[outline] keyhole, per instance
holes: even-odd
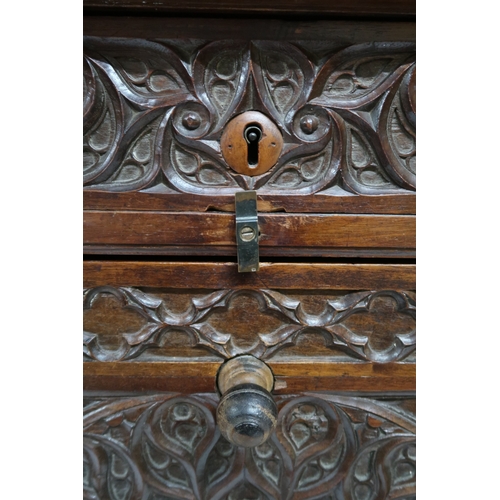
[[[244,130],[244,136],[247,143],[247,160],[249,166],[256,165],[258,164],[259,160],[258,158],[259,148],[258,144],[262,136],[262,131],[259,125],[255,124],[249,124]]]

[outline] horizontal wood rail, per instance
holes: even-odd
[[[287,250],[292,250],[292,255],[315,256],[380,256],[411,257],[415,255],[416,238],[415,234],[416,222],[415,216],[303,214],[259,214],[260,242],[261,255],[276,256],[291,254]],[[124,249],[134,253],[134,247],[147,247],[146,253],[154,253],[178,255],[184,253],[210,255],[236,255],[235,220],[234,214],[216,213],[196,213],[129,211],[85,211],[84,216],[84,248],[91,252],[95,246],[102,253],[121,253],[116,250]]]
[[[313,213],[414,215],[416,211],[416,194],[409,194],[375,196],[353,195],[331,195],[322,193],[304,196],[267,195],[258,193],[258,212]],[[83,196],[84,210],[121,210],[144,211],[167,211],[171,212],[182,211],[213,211],[234,212],[234,195],[222,195],[215,197],[181,193],[142,192],[113,193],[88,190],[84,190]]]
[[[203,262],[144,262],[122,261],[85,261],[83,265],[84,287],[89,288],[103,285],[120,286],[175,288],[186,289],[202,287],[220,289],[259,288],[311,290],[379,290],[383,289],[414,290],[416,285],[416,266],[407,264],[397,265],[367,264],[302,264],[261,262],[259,273],[237,273],[237,263]]]
[[[83,0],[84,11],[92,9],[101,11],[118,13],[124,11],[136,13],[143,12],[166,13],[187,13],[242,14],[257,13],[261,15],[267,15],[286,14],[298,16],[306,14],[313,15],[348,15],[352,17],[375,16],[410,16],[416,14],[416,0],[296,0],[292,1],[288,0],[234,0]]]
[[[237,40],[316,40],[335,41],[346,44],[380,41],[416,41],[416,22],[348,21],[309,20],[289,19],[285,20],[271,19],[263,19],[257,12],[254,17],[244,17],[237,19],[219,19],[207,17],[195,17],[125,16],[95,15],[83,17],[83,32],[85,36],[99,36],[133,38],[161,39],[192,38],[216,40],[230,39]]]
[[[370,392],[393,391],[414,391],[416,387],[416,364],[394,363],[381,365],[372,363],[278,362],[268,362],[276,378],[275,394],[284,394],[305,391],[361,391]],[[215,377],[221,363],[215,362],[157,362],[153,363],[137,362],[87,362],[83,364],[84,390],[93,391],[169,391],[186,393],[207,392],[215,392]]]

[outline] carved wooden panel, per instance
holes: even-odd
[[[387,290],[350,292],[334,291],[281,291],[265,289],[226,289],[213,291],[195,290],[156,290],[127,287],[99,286],[84,290],[84,355],[87,360],[107,361],[161,359],[189,357],[225,359],[242,354],[250,354],[265,360],[273,358],[327,357],[337,361],[354,359],[379,363],[399,361],[413,362],[416,345],[415,317],[416,313],[415,294],[407,291]]]
[[[209,393],[186,396],[172,393],[125,397],[89,398],[85,401],[84,418],[84,499],[104,498],[114,500],[167,500],[193,499],[200,500],[315,499],[328,500],[415,499],[415,407],[413,399],[349,397],[323,393],[304,393],[291,396],[276,396],[279,412],[277,430],[269,441],[258,447],[250,449],[234,447],[221,437],[214,420],[218,397]]]
[[[307,195],[314,193],[341,195],[350,193],[370,195],[409,193],[415,189],[416,166],[415,108],[415,44],[408,42],[375,42],[346,46],[333,43],[260,41],[253,42],[186,40],[137,40],[87,37],[85,41],[84,73],[84,181],[86,189],[110,192],[128,192],[147,189],[151,193],[190,193],[208,196],[230,194],[242,189],[258,189],[260,194]],[[283,133],[284,146],[277,164],[266,173],[254,177],[238,174],[228,167],[222,156],[219,142],[225,125],[233,116],[248,110],[257,110],[270,117]]]

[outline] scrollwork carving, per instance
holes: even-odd
[[[312,314],[302,302],[272,290],[220,290],[201,297],[192,298],[184,311],[172,313],[167,300],[134,288],[118,288],[103,286],[84,291],[84,310],[91,310],[96,299],[104,295],[109,295],[115,298],[122,307],[135,312],[144,322],[134,331],[122,331],[112,347],[108,347],[98,332],[84,331],[84,354],[88,357],[100,361],[111,361],[136,358],[144,349],[157,347],[163,342],[167,342],[171,331],[181,330],[189,336],[193,346],[199,346],[222,358],[228,358],[241,354],[250,354],[269,360],[276,352],[289,346],[294,346],[304,333],[313,333],[321,335],[327,347],[340,349],[355,358],[382,363],[402,360],[415,350],[416,342],[415,324],[416,306],[413,294],[399,291],[369,291],[352,293],[333,299],[325,299],[320,302],[323,311]],[[272,317],[277,324],[270,332],[257,332],[250,342],[240,343],[237,335],[223,331],[211,319],[216,312],[227,312],[234,300],[243,294],[247,295],[257,302],[260,311],[263,315],[262,326],[267,324],[266,317]]]
[[[179,42],[90,38],[86,39],[84,70],[84,107],[85,123],[84,160],[86,189],[110,191],[128,191],[144,189],[161,183],[178,192],[209,195],[234,193],[237,189],[259,189],[262,194],[311,194],[332,188],[366,195],[404,192],[415,190],[415,45],[410,43],[375,43],[354,45],[340,50],[333,44],[330,52],[322,46],[320,55],[306,52],[297,44],[273,41],[255,41],[247,43],[228,41],[209,42],[183,60],[178,56]],[[236,115],[249,110],[260,111],[274,120],[283,135],[284,144],[280,158],[270,171],[255,177],[238,174],[227,166],[220,151],[220,139],[225,125]],[[189,166],[176,160],[180,146],[191,154]]]
[[[84,414],[84,498],[104,497],[113,499],[146,498],[192,499],[201,500],[256,498],[283,500],[305,500],[310,498],[337,499],[394,498],[409,497],[415,493],[415,416],[407,410],[395,409],[390,403],[368,398],[357,398],[327,394],[303,394],[276,397],[279,410],[277,433],[267,443],[252,449],[237,448],[221,437],[213,418],[218,399],[213,393],[187,396],[168,393],[163,395],[105,398],[86,407]]]

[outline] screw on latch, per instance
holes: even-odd
[[[248,124],[244,130],[244,137],[248,145],[247,150],[247,161],[249,166],[257,165],[259,161],[259,147],[258,143],[262,137],[262,131],[259,125],[255,124]]]
[[[256,234],[254,229],[248,226],[244,226],[240,231],[240,238],[244,241],[250,241],[254,239],[255,235]]]
[[[243,191],[235,193],[236,236],[238,267],[238,272],[257,272],[259,269],[259,231],[257,207],[257,195],[256,191]]]

